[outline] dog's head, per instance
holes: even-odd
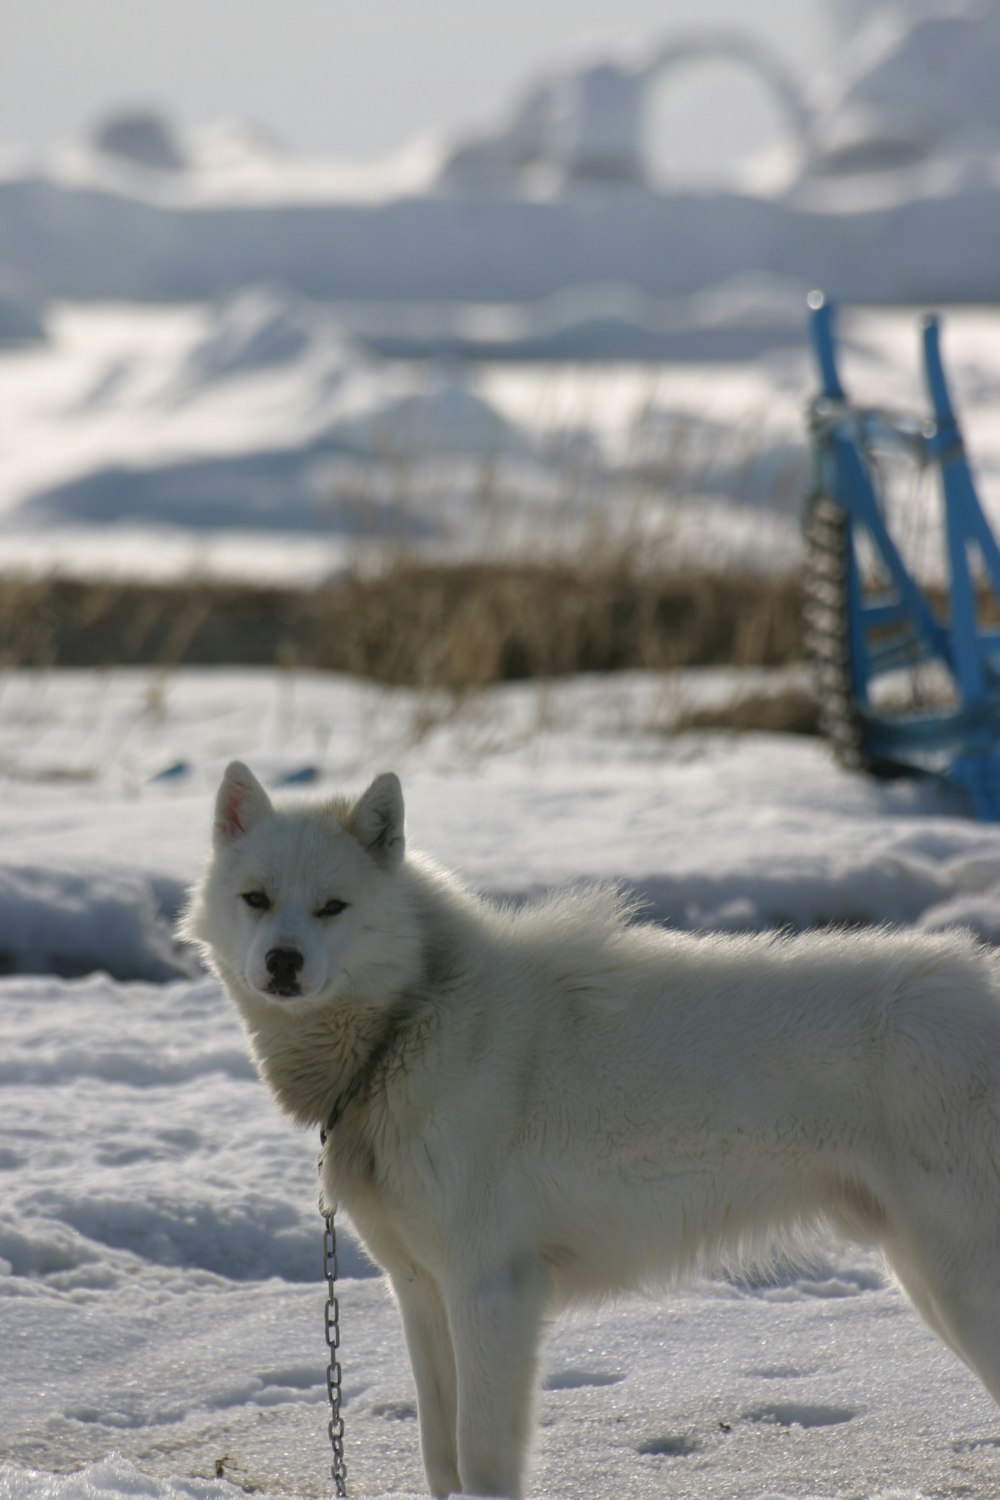
[[[390,773],[379,776],[355,804],[343,799],[306,806],[276,807],[247,766],[235,761],[227,768],[216,797],[212,858],[180,927],[181,935],[198,943],[210,962],[230,984],[282,1006],[296,1001],[329,999],[348,989],[370,992],[389,983],[389,970],[411,958],[406,933],[392,927],[393,912],[405,907],[384,888],[402,868],[405,847],[403,797],[398,777]]]

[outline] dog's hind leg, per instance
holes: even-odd
[[[953,1343],[949,1331],[941,1321],[936,1302],[924,1277],[902,1251],[895,1247],[882,1246],[884,1256],[893,1276],[921,1318],[938,1338],[956,1353],[960,1353]]]
[[[455,1361],[445,1308],[437,1286],[425,1272],[410,1266],[392,1277],[417,1391],[422,1456],[429,1490],[436,1500],[460,1491],[457,1448],[457,1406]]]
[[[942,1326],[945,1341],[973,1371],[996,1402],[1000,1405],[1000,1247],[988,1254],[980,1253],[963,1262],[956,1260],[934,1278],[930,1288],[935,1313]]]
[[[522,1493],[533,1419],[539,1349],[548,1293],[548,1278],[540,1262],[526,1256],[479,1277],[472,1285],[456,1286],[449,1296],[448,1309],[458,1375],[458,1464],[464,1493],[518,1500]]]
[[[976,1204],[967,1193],[954,1200],[949,1213],[948,1188],[942,1185],[940,1196],[932,1211],[926,1202],[924,1215],[909,1215],[909,1233],[898,1223],[881,1245],[890,1266],[927,1325],[962,1359],[1000,1404],[1000,1230],[994,1204],[984,1197]]]

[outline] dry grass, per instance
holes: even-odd
[[[818,708],[815,696],[804,688],[786,688],[770,693],[762,690],[737,694],[727,702],[711,707],[682,711],[676,718],[672,727],[675,733],[723,729],[738,733],[758,732],[815,735],[820,734]]]
[[[271,665],[341,671],[396,685],[467,691],[500,682],[629,669],[667,669],[705,665],[780,666],[802,659],[800,589],[795,579],[703,570],[656,574],[637,568],[626,554],[589,565],[518,562],[457,566],[400,558],[376,576],[351,575],[318,589],[266,588],[204,580],[159,586],[127,582],[0,579],[0,662],[8,666],[92,666]]]

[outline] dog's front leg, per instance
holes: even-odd
[[[523,1492],[525,1467],[532,1427],[539,1347],[548,1290],[547,1276],[539,1261],[524,1256],[477,1278],[473,1283],[449,1289],[448,1309],[458,1377],[458,1466],[464,1493],[518,1500]]]
[[[457,1459],[456,1432],[456,1385],[455,1362],[444,1304],[434,1281],[424,1272],[413,1266],[392,1276],[417,1391],[422,1456],[429,1489],[436,1500],[441,1500],[461,1489]]]

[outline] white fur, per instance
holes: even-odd
[[[258,1067],[282,1108],[301,1124],[321,1125],[351,1080],[365,1081],[328,1138],[321,1165],[324,1202],[341,1201],[396,1292],[416,1381],[425,1468],[431,1492],[519,1496],[523,1489],[540,1341],[546,1316],[571,1301],[674,1280],[696,1267],[757,1264],[775,1254],[794,1254],[818,1225],[879,1246],[920,1313],[1000,1401],[1000,1005],[993,959],[964,935],[817,933],[795,938],[683,935],[633,923],[613,891],[578,889],[516,911],[482,901],[421,857],[404,856],[402,796],[395,776],[380,777],[360,801],[276,810],[246,767],[232,766],[219,788],[215,852],[182,927],[226,985],[244,1022]],[[302,952],[301,995],[270,995],[265,955],[277,944]],[[266,893],[269,910],[248,908],[246,891]],[[348,903],[338,916],[316,916],[331,898]]]

